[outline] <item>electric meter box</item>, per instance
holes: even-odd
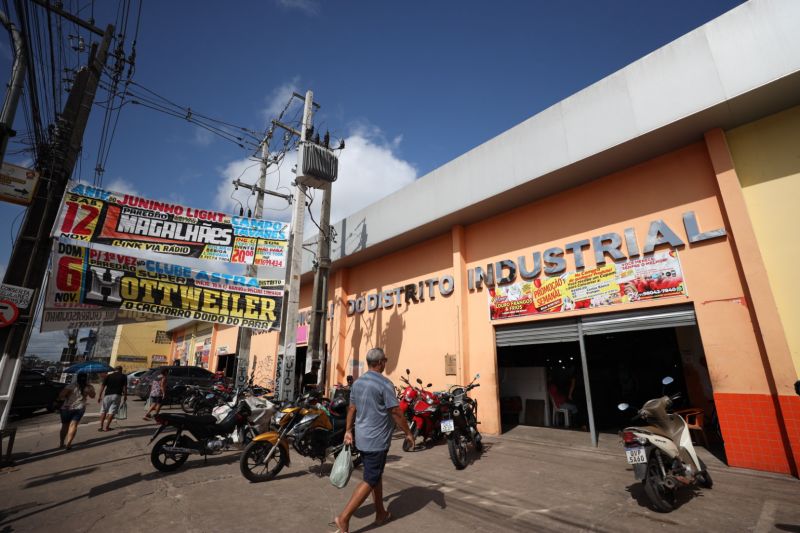
[[[326,184],[336,181],[338,172],[338,157],[330,150],[316,144],[305,142],[299,146],[296,183],[315,188],[323,188]]]

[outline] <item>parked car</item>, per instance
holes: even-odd
[[[147,373],[152,369],[145,369],[139,370],[127,374],[127,391],[129,395],[135,394],[136,388],[141,377]]]
[[[17,414],[27,416],[40,409],[46,409],[51,413],[55,408],[55,401],[59,393],[65,386],[65,384],[47,379],[44,373],[32,370],[23,369],[19,375],[15,393],[12,402],[11,411]]]
[[[191,385],[210,386],[213,380],[214,374],[207,370],[200,367],[192,366],[162,366],[150,370],[140,378],[136,388],[136,393],[142,400],[146,399],[149,395],[152,380],[158,376],[163,368],[168,368],[167,385],[167,393],[177,385]],[[174,399],[167,397],[165,401],[169,402]]]

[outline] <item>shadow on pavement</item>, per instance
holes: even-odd
[[[49,458],[60,454],[75,453],[81,450],[112,443],[134,437],[149,434],[155,430],[155,426],[147,428],[115,430],[111,432],[103,432],[101,436],[82,441],[73,442],[73,449],[67,452],[58,448],[53,448],[42,452],[30,453],[12,454],[12,460],[15,465],[22,465]]]
[[[775,528],[781,531],[787,531],[791,533],[800,533],[800,525],[779,523],[775,523]]]
[[[641,481],[630,485],[626,489],[636,501],[641,506],[657,512],[654,508],[650,500],[645,491],[644,485]],[[689,501],[696,497],[702,497],[702,492],[698,487],[683,487],[676,492],[676,497],[674,509],[676,510]]]
[[[384,497],[384,501],[388,502],[386,506],[387,510],[393,515],[393,522],[415,513],[424,508],[431,503],[434,503],[443,509],[447,507],[444,493],[436,488],[444,485],[437,484],[428,487],[422,486],[413,486],[391,494]],[[375,505],[371,503],[358,508],[353,515],[359,518],[365,518],[375,514]],[[380,527],[373,524],[371,524],[357,531],[361,532],[369,531]]]
[[[93,472],[93,471],[97,470],[97,467],[85,467],[58,474],[53,474],[46,476],[40,476],[40,478],[26,483],[23,488],[31,488],[76,477]]]

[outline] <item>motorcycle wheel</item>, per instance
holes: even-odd
[[[464,436],[457,432],[452,438],[448,438],[448,448],[450,457],[456,469],[459,470],[464,469],[467,465],[467,451],[466,440]]]
[[[275,477],[282,469],[286,463],[286,459],[284,450],[280,445],[271,458],[269,464],[265,464],[264,460],[273,448],[271,443],[264,441],[250,442],[242,453],[240,459],[240,469],[243,476],[250,481],[254,483],[269,481]]]
[[[476,432],[474,439],[474,442],[475,450],[480,453],[484,450],[484,447],[482,441],[482,437],[480,433]]]
[[[696,478],[700,486],[707,489],[711,489],[713,486],[713,481],[709,472],[707,471],[705,463],[700,459],[701,472],[697,474]]]
[[[181,408],[184,412],[191,415],[194,409],[195,397],[191,395],[184,398],[181,403]]]
[[[675,492],[664,485],[665,480],[658,462],[657,454],[661,454],[658,450],[654,450],[651,455],[647,464],[647,470],[644,482],[645,493],[646,493],[656,511],[665,513],[673,510],[675,506]]]
[[[185,463],[188,458],[188,454],[169,454],[162,449],[166,446],[174,446],[176,442],[176,435],[168,435],[157,441],[151,452],[151,462],[156,469],[162,472],[171,472],[179,468]],[[180,441],[184,441],[183,437]]]
[[[404,436],[403,441],[402,448],[404,452],[408,452],[416,449],[416,445],[413,447],[409,445],[407,441]],[[419,434],[419,430],[416,425],[412,423],[411,428],[411,432],[416,444]]]

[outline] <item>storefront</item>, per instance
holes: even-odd
[[[567,426],[567,414],[554,408],[553,396],[573,397],[569,424],[595,442],[624,425],[615,407],[623,401],[635,404],[663,393],[661,379],[669,375],[704,428],[697,441],[722,450],[731,465],[796,475],[800,451],[800,399],[792,390],[800,365],[796,302],[800,296],[792,271],[797,262],[800,182],[800,35],[785,28],[786,14],[757,2],[743,5],[512,128],[400,190],[335,224],[329,292],[327,387],[364,372],[366,351],[378,345],[388,353],[387,376],[397,384],[406,370],[438,390],[478,378],[481,431],[494,435],[515,424]],[[312,256],[305,254],[300,306],[310,306]],[[278,334],[264,334],[258,342],[268,354],[278,354]],[[747,28],[747,46],[742,46],[742,28]],[[277,360],[265,369],[279,372]]]

